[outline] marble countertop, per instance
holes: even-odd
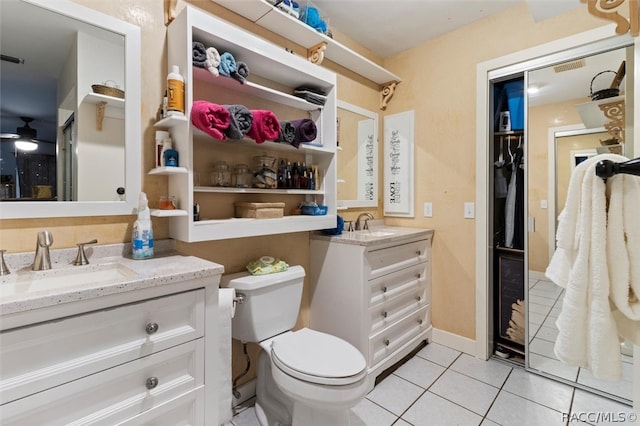
[[[370,246],[397,242],[416,237],[428,237],[433,235],[433,229],[425,228],[415,228],[391,226],[372,224],[368,230],[350,231],[344,231],[339,235],[326,235],[320,232],[312,233],[311,238],[318,240],[324,240],[338,243],[365,246]]]
[[[175,250],[173,241],[156,242],[154,259],[133,260],[130,255],[130,244],[119,244],[87,247],[86,252],[91,264],[73,267],[72,263],[78,249],[69,249],[51,250],[52,269],[44,271],[30,271],[34,253],[5,254],[5,261],[12,273],[0,277],[0,315],[5,315],[72,302],[125,292],[160,286],[188,280],[221,275],[224,271],[223,265],[195,257],[180,255]]]

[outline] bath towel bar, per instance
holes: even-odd
[[[640,157],[624,162],[617,163],[610,160],[603,160],[598,162],[596,166],[596,175],[606,180],[606,179],[618,174],[628,174],[640,176]]]

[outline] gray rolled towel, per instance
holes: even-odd
[[[287,121],[280,121],[280,134],[276,142],[283,142],[291,144],[297,147],[299,144],[294,145],[295,135],[295,128],[291,122]]]
[[[245,84],[247,77],[248,79],[249,73],[249,69],[246,63],[241,61],[237,61],[236,64],[236,70],[232,72],[231,73],[231,77],[237,80],[242,84]]]
[[[253,118],[252,112],[243,105],[235,104],[237,105],[223,105],[230,112],[230,125],[225,131],[225,135],[230,139],[234,139],[236,140],[243,139],[252,126]]]
[[[192,44],[192,59],[193,65],[204,69],[206,58],[207,60],[206,48],[203,43],[195,41]]]

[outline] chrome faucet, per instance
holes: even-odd
[[[374,218],[372,214],[371,213],[365,212],[366,213],[361,213],[357,218],[355,222],[355,230],[367,230],[368,228],[368,220],[373,220]],[[361,225],[361,219],[364,215],[365,218],[364,225]]]
[[[32,270],[39,271],[51,269],[51,264],[49,248],[53,243],[53,239],[52,235],[50,231],[45,230],[38,232],[36,248],[35,257],[32,267]]]

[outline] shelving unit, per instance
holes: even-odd
[[[200,204],[200,220],[196,222],[188,211],[153,211],[154,216],[170,216],[170,237],[181,241],[192,242],[315,230],[335,227],[337,218],[336,181],[336,77],[334,73],[315,65],[212,15],[188,5],[168,27],[168,66],[178,65],[185,79],[185,117],[166,117],[155,124],[156,128],[169,131],[174,147],[179,153],[181,167],[154,168],[149,174],[169,175],[169,194],[177,196],[181,207]],[[250,109],[265,109],[273,111],[280,119],[311,118],[317,126],[318,136],[313,144],[301,144],[298,149],[288,144],[269,141],[259,144],[250,139],[218,141],[190,124],[191,106],[195,100],[204,100],[222,105],[241,104]],[[318,166],[322,173],[316,190],[243,188],[206,186],[205,182],[194,185],[194,173],[207,174],[213,162],[220,160],[238,163],[250,163],[250,158],[262,154]],[[246,83],[241,85],[236,79],[212,75],[208,70],[192,66],[192,41],[215,47],[220,53],[231,52],[236,60],[245,62],[251,71]],[[285,217],[273,219],[250,219],[233,217],[233,203],[246,202],[285,202]],[[314,86],[328,94],[324,106],[313,104],[292,94],[294,89],[301,86]],[[314,201],[328,206],[327,216],[304,216],[291,214],[301,201]]]
[[[388,96],[387,101],[392,95],[396,85],[402,81],[402,79],[379,65],[324,34],[318,32],[304,23],[280,10],[264,0],[211,0],[214,2],[242,16],[256,24],[307,48],[309,60],[319,64],[326,58],[382,86],[382,91],[384,95]]]

